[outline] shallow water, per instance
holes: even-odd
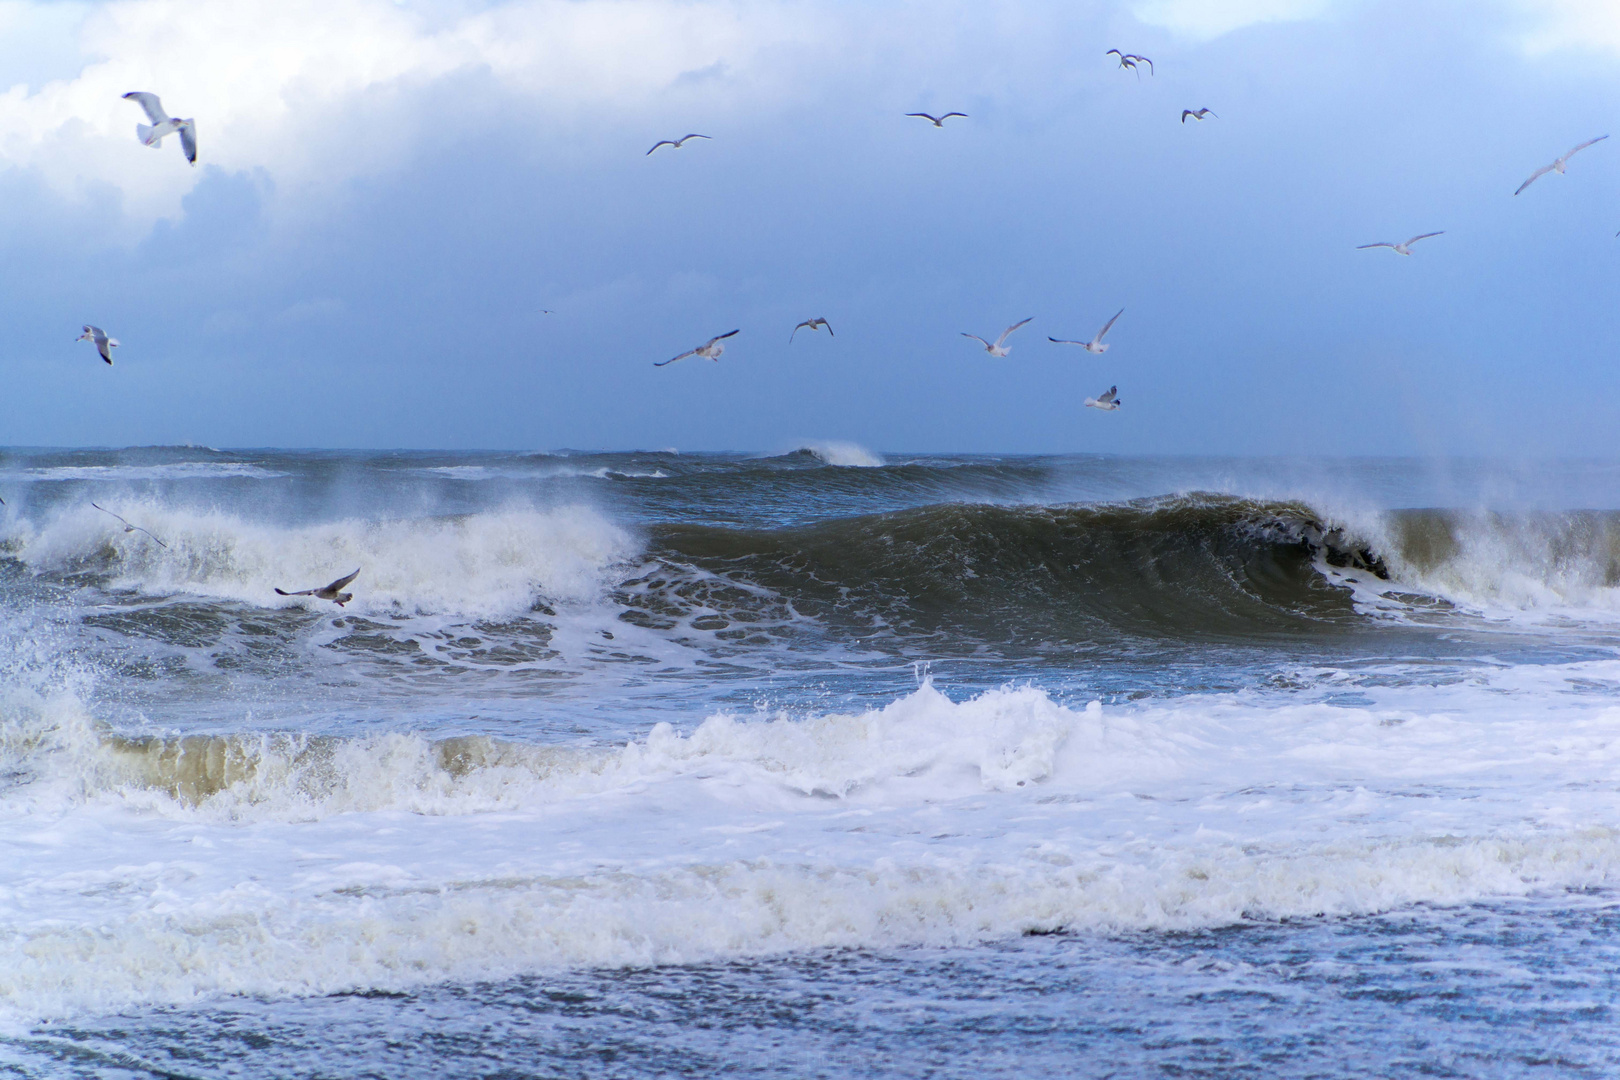
[[[788,455],[283,453],[197,449],[9,452],[0,463],[0,1066],[22,1075],[895,1075],[1588,1075],[1614,1068],[1614,880],[1620,852],[1620,513],[1615,464],[894,456],[834,445]],[[347,607],[273,592],[319,585],[360,567]]]

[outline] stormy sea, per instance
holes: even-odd
[[[1585,1077],[1620,1073],[1620,464],[1586,461],[920,455],[825,443],[777,454],[224,451],[200,447],[4,451],[0,466],[0,1076],[23,1077]],[[348,603],[276,594],[317,588],[357,570]]]

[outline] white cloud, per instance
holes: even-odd
[[[1620,52],[1620,0],[1517,0],[1515,6],[1525,18],[1528,28],[1520,38],[1527,52],[1537,55],[1568,48]]]
[[[1142,22],[1167,28],[1175,33],[1198,39],[1209,39],[1257,23],[1311,19],[1323,15],[1330,5],[1330,0],[1140,0],[1132,6],[1132,13]]]
[[[88,11],[61,32],[73,35],[81,62],[76,75],[31,89],[21,83],[0,95],[0,167],[27,168],[60,194],[82,196],[111,186],[121,191],[132,229],[178,211],[180,199],[203,174],[187,167],[173,138],[158,152],[139,147],[133,135],[141,110],[119,96],[130,89],[156,91],[172,114],[196,118],[201,162],[234,171],[264,170],[284,201],[386,166],[419,140],[432,137],[431,124],[455,123],[455,103],[433,100],[433,85],[456,73],[488,75],[509,93],[533,100],[555,118],[649,106],[683,73],[712,69],[720,82],[775,43],[815,36],[810,13],[767,3],[754,8],[731,2],[664,3],[653,0],[518,0],[435,25],[390,0],[118,0]],[[13,2],[3,13],[19,21],[28,14]],[[430,113],[414,121],[405,110],[426,105]]]

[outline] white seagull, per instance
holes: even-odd
[[[136,532],[144,533],[161,547],[166,549],[167,545],[148,530],[142,527],[134,525],[115,513],[92,502],[92,507],[112,516],[123,524],[125,533]]]
[[[987,353],[998,358],[1007,356],[1010,352],[1010,347],[1004,345],[1009,335],[1033,319],[1033,317],[1029,317],[1014,324],[1006,329],[993,344],[978,336],[970,333],[962,332],[962,336],[970,337],[981,342],[984,346]]]
[[[654,363],[654,366],[664,366],[685,358],[689,356],[697,356],[717,361],[725,349],[724,340],[740,332],[740,328],[727,333],[711,338],[703,345],[682,353],[668,360]]]
[[[1123,312],[1123,308],[1102,327],[1091,341],[1076,341],[1049,337],[1049,341],[1062,344],[1081,345],[1087,352],[1099,355],[1106,352],[1109,346],[1101,341]]]
[[[1549,172],[1557,171],[1560,175],[1565,173],[1568,160],[1581,150],[1607,138],[1609,135],[1603,135],[1577,145],[1552,163],[1537,170],[1521,184],[1514,193],[1515,197],[1536,180]]]
[[[680,148],[689,140],[693,138],[712,139],[708,136],[694,133],[690,133],[678,139],[674,140],[661,140],[655,144],[644,156],[649,156],[659,148],[666,145],[675,148]]]
[[[1213,116],[1218,119],[1218,114],[1214,114],[1211,109],[1206,107],[1196,110],[1184,109],[1181,115],[1181,123],[1185,124],[1186,119],[1190,116],[1196,120],[1203,121],[1206,117]]]
[[[790,345],[798,329],[807,328],[813,332],[821,328],[826,328],[831,336],[835,336],[829,323],[825,318],[817,317],[797,324],[790,336]]]
[[[951,117],[959,117],[968,118],[966,113],[954,112],[948,112],[938,117],[922,112],[904,114],[909,117],[915,117],[927,119],[936,127],[942,128],[944,120]]]
[[[178,132],[184,154],[191,164],[195,166],[197,155],[195,120],[168,116],[157,95],[147,92],[129,92],[121,96],[125,99],[136,101],[152,121],[152,125],[137,124],[137,137],[147,147],[160,148],[163,138],[169,134]]]
[[[357,570],[322,587],[292,592],[285,591],[278,587],[273,590],[280,596],[313,596],[319,599],[332,601],[341,607],[354,598],[353,594],[341,591],[354,580],[361,571],[358,567]]]
[[[1128,67],[1135,71],[1139,77],[1138,63],[1143,62],[1148,63],[1151,75],[1155,73],[1152,59],[1136,54],[1125,54],[1117,49],[1110,49],[1105,54],[1119,57],[1119,66],[1123,68]]]
[[[1404,256],[1411,255],[1410,246],[1420,240],[1444,234],[1444,230],[1415,236],[1403,242],[1398,243],[1382,242],[1356,246],[1360,250],[1387,247]]]
[[[105,332],[98,327],[86,324],[83,328],[83,333],[75,341],[91,340],[95,345],[99,354],[108,365],[114,364],[110,349],[119,345],[117,340],[109,337]]]
[[[1086,398],[1083,404],[1087,407],[1095,408],[1106,411],[1118,410],[1121,404],[1117,397],[1117,386],[1111,386],[1109,390],[1095,398]]]

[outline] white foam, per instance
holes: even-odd
[[[849,467],[872,468],[885,466],[886,462],[881,456],[853,442],[841,441],[820,441],[803,443],[798,449],[807,450],[828,465],[840,467]]]
[[[1408,687],[1362,709],[1224,695],[1126,707],[1067,707],[1034,688],[1005,688],[955,703],[928,684],[883,709],[800,717],[715,715],[687,735],[661,725],[626,747],[543,748],[469,740],[437,744],[404,734],[335,740],[237,740],[234,783],[179,799],[153,780],[182,753],[110,743],[69,699],[8,698],[0,769],[25,777],[0,793],[0,1012],[29,1016],[223,993],[313,993],[584,965],[687,961],[816,947],[970,942],[1032,930],[1203,927],[1252,918],[1354,913],[1608,883],[1620,872],[1619,709],[1557,687],[1620,677],[1615,661],[1500,674],[1491,686]]]
[[[329,611],[319,600],[279,598],[273,589],[297,590],[321,585],[358,567],[362,569],[349,610],[361,612],[426,612],[481,617],[524,613],[538,600],[579,601],[596,597],[608,570],[635,556],[637,545],[630,535],[587,506],[570,506],[542,509],[519,505],[465,516],[374,521],[348,520],[302,526],[282,526],[254,522],[230,513],[173,508],[159,501],[125,502],[118,511],[164,540],[164,549],[140,533],[126,533],[118,523],[85,503],[62,511],[38,525],[16,522],[10,541],[16,556],[32,569],[59,571],[110,562],[111,586],[156,596],[187,594],[275,607],[301,603]]]

